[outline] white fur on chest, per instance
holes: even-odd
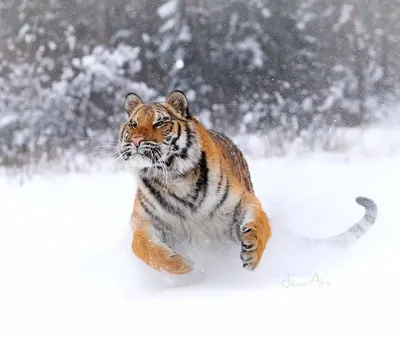
[[[166,212],[155,196],[151,194],[149,190],[142,186],[141,187],[142,192],[151,203],[157,215],[166,225],[166,229],[173,241],[180,243],[183,242],[190,242],[199,245],[207,244],[214,241],[226,241],[229,237],[228,233],[231,229],[233,215],[235,207],[240,199],[240,195],[230,188],[229,193],[218,209],[216,206],[222,199],[226,190],[226,180],[218,189],[218,182],[220,178],[220,173],[218,169],[217,172],[209,172],[207,190],[205,197],[200,206],[194,211],[173,198],[167,198],[168,201],[174,208],[179,209],[179,216],[175,215],[170,212]],[[183,199],[194,187],[182,179],[174,181],[172,190],[175,195]],[[166,197],[167,193],[166,191],[162,196]]]
[[[202,209],[197,212],[193,213],[185,219],[181,219],[174,227],[178,239],[187,240],[198,245],[212,241],[223,241],[228,238],[227,234],[230,230],[235,206],[239,199],[232,195],[224,202],[226,203],[210,216],[209,210],[219,201],[214,198],[210,198],[204,202]]]

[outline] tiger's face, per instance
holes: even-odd
[[[128,121],[121,125],[119,140],[119,156],[125,161],[140,169],[151,167],[165,166],[172,157],[178,155],[179,151],[179,141],[182,135],[182,123],[186,123],[189,116],[188,109],[187,100],[184,94],[179,91],[173,91],[167,98],[166,102],[158,103],[144,104],[139,96],[133,93],[127,95],[125,99],[125,110],[128,115]]]

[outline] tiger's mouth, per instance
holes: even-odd
[[[160,148],[153,146],[145,145],[137,148],[131,144],[125,144],[120,151],[122,159],[125,161],[139,159],[148,159],[151,163],[151,164],[155,165],[161,161],[161,152]]]

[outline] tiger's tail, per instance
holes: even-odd
[[[359,239],[364,236],[375,223],[377,218],[378,212],[378,208],[375,202],[371,199],[364,197],[360,196],[355,199],[357,203],[365,208],[365,213],[362,219],[361,219],[344,232],[335,236],[322,239],[311,239],[307,238],[307,242],[320,243],[332,243],[343,247],[347,247],[355,243]]]

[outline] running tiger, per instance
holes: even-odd
[[[124,107],[129,120],[121,126],[119,137],[119,154],[122,159],[132,164],[138,187],[136,193],[132,215],[133,234],[132,249],[135,255],[154,270],[175,274],[186,274],[192,270],[191,264],[185,257],[178,254],[174,249],[180,243],[229,242],[240,244],[240,256],[244,269],[255,270],[260,262],[267,244],[272,234],[269,220],[254,192],[248,165],[242,153],[229,138],[212,130],[208,130],[191,114],[185,94],[178,89],[169,94],[164,102],[145,104],[137,94],[131,93],[125,97]],[[364,219],[336,238],[348,240],[352,236],[361,237],[376,220],[376,206],[371,199],[362,198],[356,200],[368,210]]]
[[[207,129],[190,113],[186,96],[183,92],[176,90],[169,94],[165,102],[145,104],[139,96],[133,93],[128,94],[125,99],[125,109],[129,119],[121,127],[119,138],[119,152],[122,159],[133,164],[138,187],[136,194],[132,216],[132,222],[134,229],[132,248],[135,255],[156,270],[174,274],[184,274],[191,271],[191,264],[186,258],[174,252],[174,246],[183,242],[200,243],[205,240],[212,242],[236,242],[241,244],[240,257],[244,268],[254,270],[259,264],[271,234],[271,230],[268,218],[254,192],[247,163],[241,152],[230,139],[223,135]]]

